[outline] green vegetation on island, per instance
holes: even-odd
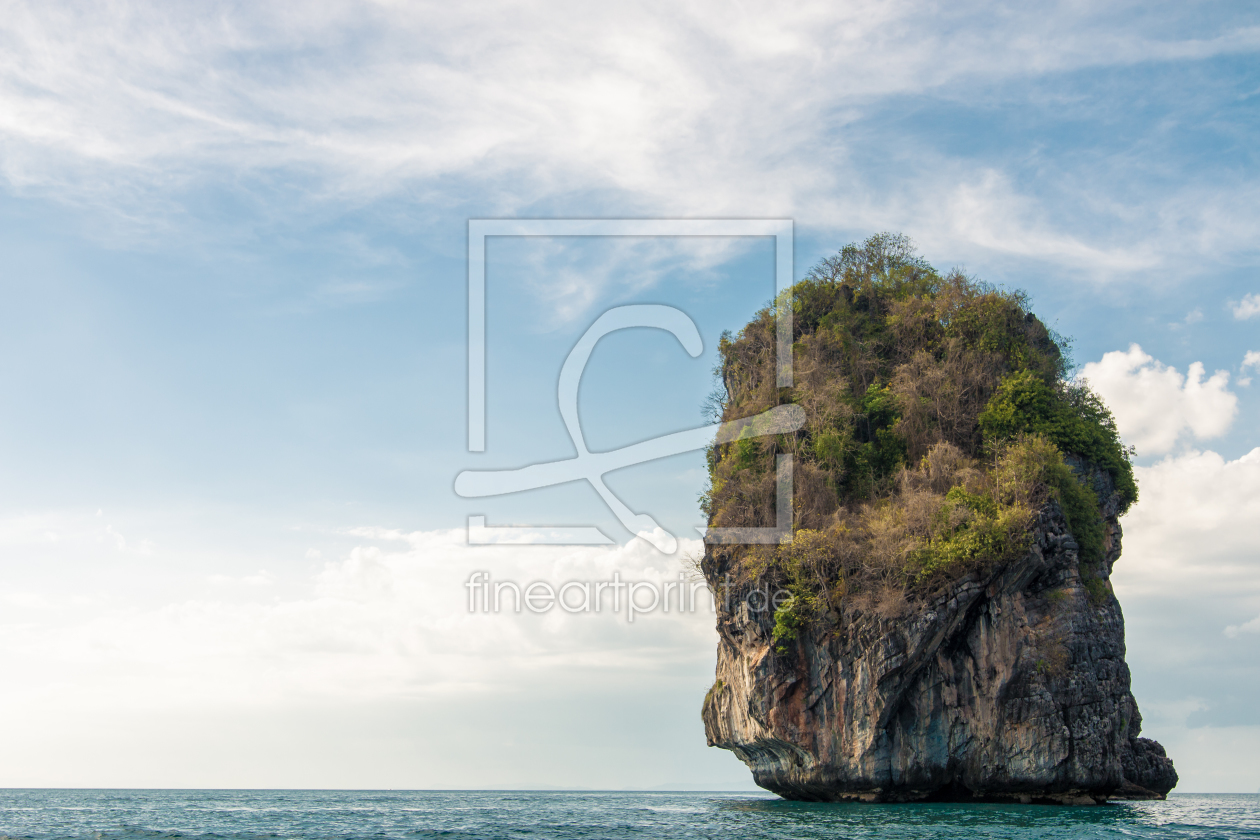
[[[700,500],[714,527],[764,526],[774,521],[775,454],[794,455],[793,540],[778,546],[723,547],[741,580],[772,580],[792,593],[776,612],[774,638],[784,643],[819,614],[848,602],[890,616],[902,614],[907,602],[969,572],[985,572],[1028,551],[1035,517],[1050,498],[1056,499],[1081,550],[1082,575],[1096,600],[1108,597],[1102,573],[1105,528],[1096,491],[1069,466],[1065,454],[1108,473],[1125,511],[1138,497],[1132,469],[1109,410],[1087,385],[1072,381],[1064,341],[1032,315],[1026,294],[1000,290],[956,271],[943,276],[916,253],[907,237],[882,233],[826,259],[734,336],[725,335],[720,343],[722,387],[712,399],[712,410],[726,421],[749,416],[793,402],[804,410],[807,424],[798,433],[736,440],[709,450],[710,487]],[[794,388],[775,386],[775,308],[792,306]]]

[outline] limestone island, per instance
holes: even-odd
[[[1141,720],[1126,664],[1123,616],[1108,578],[1121,552],[1120,518],[1138,497],[1130,460],[1108,408],[1086,383],[1071,379],[1065,341],[1032,314],[1027,295],[990,286],[956,271],[942,276],[900,235],[882,234],[826,259],[734,336],[724,335],[713,413],[727,421],[750,417],[782,405],[798,405],[805,422],[794,432],[721,440],[709,449],[710,487],[702,499],[711,529],[774,527],[777,479],[791,464],[791,534],[756,545],[710,535],[700,566],[716,598],[719,641],[715,682],[703,702],[708,744],[731,750],[750,768],[758,785],[789,799],[823,801],[996,801],[1093,804],[1113,799],[1163,799],[1178,779],[1160,744],[1140,736]],[[776,365],[776,309],[791,307],[792,386],[780,388]]]

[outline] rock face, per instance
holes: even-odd
[[[844,603],[805,630],[780,653],[772,640],[773,610],[762,608],[765,596],[727,587],[731,548],[709,545],[703,567],[718,603],[717,681],[704,700],[703,715],[709,745],[730,749],[751,768],[756,784],[790,799],[826,801],[995,800],[1092,804],[1115,798],[1164,798],[1178,778],[1161,745],[1140,736],[1141,722],[1125,660],[1123,617],[1107,578],[1120,552],[1119,500],[1107,474],[1078,462],[1072,465],[1098,489],[1106,525],[1105,564],[1083,572],[1077,544],[1057,503],[1051,501],[1038,513],[1032,547],[1025,557],[983,577],[965,576],[927,603],[912,603],[893,619]]]

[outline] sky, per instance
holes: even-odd
[[[1183,791],[1256,791],[1260,781],[1260,405],[1260,160],[1260,12],[1247,3],[690,3],[478,3],[69,3],[0,2],[0,736],[0,786],[431,788],[748,788],[748,772],[730,753],[706,747],[698,707],[714,676],[713,609],[650,614],[469,612],[467,580],[477,570],[499,581],[677,580],[700,547],[704,457],[695,451],[609,473],[608,488],[679,541],[669,556],[627,531],[585,482],[475,500],[453,492],[460,471],[511,468],[574,456],[556,395],[560,366],[586,328],[612,306],[661,303],[687,313],[704,343],[697,357],[663,330],[623,330],[600,341],[583,373],[577,408],[589,448],[602,451],[701,426],[720,334],[741,326],[775,294],[775,240],[764,237],[500,237],[487,240],[486,265],[486,452],[468,451],[468,221],[473,219],[790,219],[794,278],[844,245],[883,230],[907,233],[930,263],[1029,293],[1038,316],[1072,339],[1077,372],[1107,399],[1136,458],[1141,500],[1123,520],[1125,550],[1112,578],[1127,619],[1128,659],[1146,730],[1174,756]],[[468,545],[470,515],[492,526],[600,527],[609,545]]]

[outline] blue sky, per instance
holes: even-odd
[[[1247,4],[1055,4],[1034,10],[993,4],[855,3],[792,6],[487,4],[474,11],[420,4],[114,4],[99,9],[59,3],[7,4],[0,36],[0,661],[19,688],[3,697],[4,785],[380,786],[746,784],[747,772],[731,755],[705,748],[697,707],[712,678],[712,616],[658,616],[637,626],[572,618],[463,615],[463,581],[473,567],[546,580],[610,570],[669,577],[680,563],[632,540],[584,484],[470,502],[451,489],[461,469],[513,466],[572,454],[556,405],[555,379],[566,352],[599,313],[619,303],[670,303],[693,317],[707,346],[694,360],[666,333],[638,330],[606,338],[586,369],[580,406],[591,448],[609,448],[698,425],[719,334],[738,327],[774,293],[770,240],[493,240],[487,258],[489,447],[474,457],[466,445],[466,232],[469,218],[792,218],[797,276],[844,244],[884,229],[908,233],[932,263],[1030,292],[1039,315],[1075,340],[1075,356],[1139,448],[1143,500],[1129,516],[1116,582],[1129,624],[1129,659],[1148,734],[1169,746],[1187,790],[1256,790],[1260,772],[1245,756],[1260,750],[1260,561],[1254,524],[1260,510],[1260,380],[1258,305],[1260,173],[1256,155],[1260,22]],[[614,473],[609,485],[681,537],[698,522],[703,460],[695,453]],[[467,549],[460,532],[471,512],[497,523],[598,524],[621,543],[608,549]]]

